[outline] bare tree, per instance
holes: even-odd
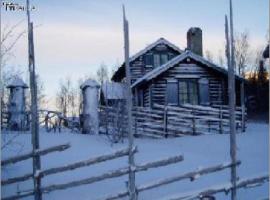
[[[103,62],[98,69],[97,72],[97,77],[100,84],[103,85],[104,82],[108,80],[108,69],[107,67]]]
[[[22,20],[20,21],[14,25],[5,24],[3,27],[1,34],[1,39],[0,43],[1,45],[1,49],[0,53],[1,59],[0,58],[1,63],[0,63],[2,70],[9,60],[13,55],[14,57],[13,50],[15,46],[21,37],[22,38],[26,33],[26,31],[18,31],[18,29],[20,25],[24,20]]]
[[[23,72],[20,70],[13,67],[11,68],[6,68],[6,67],[10,58],[14,57],[13,50],[15,46],[19,40],[21,38],[25,35],[26,31],[19,31],[19,27],[23,20],[20,21],[14,25],[4,24],[1,33],[0,47],[1,45],[0,52],[0,71],[1,81],[0,85],[1,101],[1,108],[5,108],[7,101],[7,96],[6,87],[9,82],[15,77],[17,76],[21,76]]]
[[[249,32],[247,31],[245,31],[241,33],[237,33],[235,39],[235,50],[236,66],[236,70],[238,73],[238,74],[243,76],[244,78],[246,74],[246,70],[249,60],[250,62],[250,47],[249,36]]]
[[[59,84],[59,89],[56,95],[56,105],[61,112],[62,112],[65,117],[70,116],[75,116],[79,114],[78,111],[77,107],[79,106],[79,90],[74,87],[70,78],[66,78],[65,81],[63,81],[61,80]]]
[[[218,53],[218,64],[222,67],[224,67],[224,52],[223,54],[224,50],[219,50]]]
[[[208,50],[205,51],[205,56],[208,61],[213,62],[213,54]]]

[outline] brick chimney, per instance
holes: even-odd
[[[188,30],[187,35],[187,49],[198,55],[203,56],[203,52],[202,37],[202,30],[198,27],[192,27]]]

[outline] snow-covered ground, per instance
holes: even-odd
[[[139,153],[135,154],[136,163],[139,163],[161,159],[169,156],[183,154],[184,156],[184,161],[179,163],[142,172],[136,174],[136,184],[138,185],[154,181],[157,179],[182,174],[186,172],[195,170],[199,167],[205,167],[230,161],[229,150],[229,135],[217,135],[188,136],[179,138],[161,139],[136,139],[135,142],[138,147]],[[85,135],[68,132],[62,133],[48,133],[41,131],[40,138],[41,144],[41,148],[69,142],[72,147],[62,152],[52,153],[42,157],[42,169],[59,166],[81,160],[83,160],[106,153],[109,153],[127,146],[127,142],[115,144],[111,145],[105,136]],[[268,124],[261,123],[249,123],[246,133],[237,135],[237,156],[243,162],[238,168],[238,176],[242,178],[268,173],[269,154],[268,153],[269,143]],[[90,200],[98,198],[108,194],[114,194],[126,188],[127,175],[119,178],[115,178],[89,185],[81,186],[65,190],[56,191],[44,195],[44,199],[54,200],[55,199],[71,199]],[[178,182],[143,192],[139,194],[139,199],[158,199],[180,193],[230,182],[230,169],[219,172],[203,176],[192,182],[188,180]],[[127,166],[127,157],[123,157],[115,160],[54,175],[42,179],[42,186],[53,184],[62,183],[89,177],[100,174],[106,171],[115,169]],[[16,140],[9,148],[5,148],[2,152],[2,159],[11,156],[26,152],[31,149],[31,137],[29,133],[19,135]],[[238,200],[254,200],[269,196],[268,183],[259,187],[247,189],[242,189],[238,190]],[[9,166],[2,170],[2,178],[14,177],[31,171],[31,160],[29,160]],[[15,184],[8,186],[2,187],[2,197],[15,193],[17,189],[21,190],[30,189],[32,185],[32,181],[19,183],[19,187]],[[223,194],[219,194],[217,199],[225,200],[231,198]],[[1,137],[6,139],[15,135],[3,133]],[[31,197],[24,199],[34,199]]]

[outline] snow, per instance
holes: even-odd
[[[18,87],[28,88],[29,87],[25,84],[27,83],[24,83],[22,79],[16,76],[17,77],[13,77],[15,78],[10,82],[11,83],[7,85],[7,88]]]
[[[91,79],[87,79],[80,87],[82,89],[84,89],[86,87],[98,87],[99,89],[99,83],[98,85],[97,81]]]
[[[179,138],[157,139],[135,139],[135,144],[138,148],[138,153],[135,154],[135,164],[139,164],[182,154],[184,155],[184,161],[164,167],[157,168],[142,172],[136,173],[136,185],[146,184],[160,179],[182,174],[188,172],[204,167],[208,167],[213,165],[226,163],[230,161],[229,150],[229,134],[217,135],[186,136]],[[111,144],[106,136],[90,135],[85,135],[66,131],[62,133],[47,133],[41,129],[40,139],[41,141],[41,148],[67,143],[71,144],[70,148],[62,152],[52,153],[48,155],[42,156],[42,169],[46,169],[64,165],[98,156],[106,153],[110,153],[128,146],[127,139],[123,143]],[[268,152],[269,145],[268,124],[260,123],[248,123],[247,133],[237,134],[237,156],[242,162],[237,169],[239,178],[243,179],[259,174],[263,174],[268,172],[269,155]],[[139,199],[160,199],[178,194],[187,193],[191,191],[198,191],[204,188],[228,184],[230,180],[230,169],[225,170],[207,175],[202,176],[192,182],[188,179],[139,193]],[[122,177],[110,179],[93,184],[52,192],[44,195],[44,199],[48,200],[59,199],[80,199],[84,200],[100,198],[104,196],[126,190],[126,183],[128,175]],[[43,186],[68,182],[101,174],[109,170],[113,170],[128,166],[128,157],[124,157],[95,165],[53,175],[44,178],[42,181]],[[25,148],[18,150],[16,145],[7,148],[2,151],[2,159],[7,157],[16,155],[27,152],[31,149],[31,134],[22,134],[16,138],[16,143],[20,143]],[[268,182],[258,187],[238,190],[238,200],[257,199],[263,198],[269,195]],[[24,174],[31,171],[31,160],[27,160],[13,165],[8,166],[2,170],[2,178],[12,177]],[[2,195],[7,196],[16,193],[17,189],[17,184],[2,187]],[[30,189],[32,185],[32,181],[26,181],[19,184],[20,191]],[[229,198],[223,193],[216,195],[217,199],[222,200]],[[5,134],[4,132],[5,137],[12,137],[13,134]],[[33,199],[31,196],[24,199]]]

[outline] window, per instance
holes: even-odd
[[[153,55],[151,54],[146,54],[145,57],[145,65],[153,65]]]
[[[160,65],[160,55],[158,54],[154,54],[154,68],[161,66]]]
[[[144,95],[143,90],[139,89],[141,90],[138,90],[138,94],[137,99],[138,97],[137,101],[138,99],[138,106],[144,106]]]
[[[179,102],[180,104],[184,104],[188,103],[188,85],[186,81],[179,81]]]
[[[167,98],[167,104],[172,105],[178,105],[178,93],[177,95],[178,87],[176,80],[175,82],[167,82],[167,92],[166,90]]]
[[[179,104],[185,104],[189,103],[190,104],[197,105],[198,103],[198,87],[197,80],[193,79],[184,79],[179,81]]]
[[[201,78],[199,81],[199,90],[200,104],[203,105],[209,105],[209,82],[207,78]]]
[[[153,55],[154,61],[154,67],[158,67],[164,64],[168,61],[168,55],[166,54],[155,54]]]
[[[168,55],[166,54],[161,54],[161,65],[165,64],[168,60]]]

